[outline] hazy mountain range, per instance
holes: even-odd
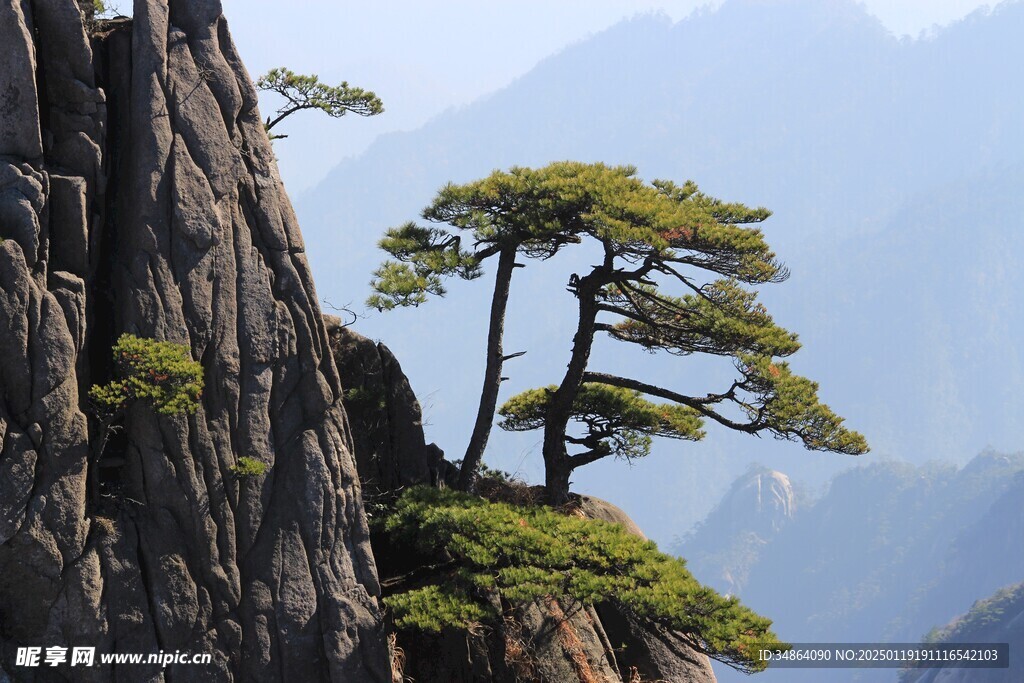
[[[990,13],[976,13],[924,40],[897,40],[857,4],[847,0],[730,0],[720,8],[675,24],[653,16],[627,21],[553,56],[508,87],[469,106],[444,114],[419,130],[382,137],[364,155],[341,163],[298,207],[320,295],[335,304],[362,305],[373,265],[381,259],[373,244],[386,227],[414,218],[444,181],[468,181],[497,168],[569,159],[635,164],[644,178],[694,179],[710,194],[774,209],[765,233],[794,274],[788,283],[767,287],[763,296],[778,320],[799,333],[806,346],[793,361],[799,371],[820,381],[825,399],[868,437],[875,450],[866,459],[958,460],[989,445],[1012,451],[1024,436],[1021,356],[1016,346],[1022,322],[1017,296],[1024,284],[1016,260],[1024,244],[1020,223],[1024,212],[1024,93],[1017,73],[1024,60],[1024,3],[1005,3]],[[665,542],[704,515],[751,459],[819,485],[853,459],[805,453],[797,446],[713,432],[705,444],[658,444],[652,457],[628,472],[621,463],[601,463],[577,474],[577,487],[620,504],[656,539]],[[384,339],[400,358],[427,409],[428,437],[461,458],[478,396],[490,280],[475,283],[453,283],[449,297],[416,310],[374,316],[356,323],[359,332]],[[575,305],[563,284],[590,255],[569,253],[515,274],[506,349],[530,352],[509,364],[506,394],[557,380],[567,359]],[[626,355],[624,347],[603,341],[593,366],[697,391],[717,388],[699,383],[713,371],[685,359]],[[494,435],[489,464],[540,479],[538,435]]]
[[[962,468],[941,464],[878,463],[853,469],[836,477],[826,494],[816,501],[801,499],[781,473],[755,470],[737,480],[709,517],[674,550],[687,557],[696,577],[721,591],[737,595],[748,605],[771,618],[780,637],[791,642],[918,642],[931,630],[968,611],[976,601],[1024,578],[1024,454],[1005,455],[989,451],[974,458]],[[893,671],[817,670],[797,672],[785,670],[763,674],[764,681],[895,681]],[[746,678],[723,670],[719,675],[723,682]],[[990,642],[979,634],[977,641],[964,637],[953,642]]]

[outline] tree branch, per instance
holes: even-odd
[[[611,453],[607,450],[595,448],[578,454],[570,455],[569,458],[570,467],[573,469],[584,466],[608,456]]]
[[[599,304],[597,308],[601,312],[605,312],[610,313],[634,320],[641,323],[654,326],[654,321],[650,318],[629,310],[607,304]],[[604,325],[603,328],[611,329],[612,326]],[[598,327],[594,329],[602,329],[602,327]]]
[[[594,382],[636,390],[646,394],[660,397],[692,408],[704,416],[734,430],[754,434],[762,430],[765,426],[755,422],[747,423],[737,422],[723,416],[707,407],[707,403],[703,400],[683,395],[660,387],[635,380],[603,373],[587,372],[583,378],[583,382]]]
[[[711,303],[715,302],[707,295],[702,288],[694,284],[691,280],[681,273],[664,262],[662,262],[655,267],[658,271],[676,278],[696,294]]]

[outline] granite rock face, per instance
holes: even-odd
[[[391,678],[374,566],[339,380],[295,217],[283,190],[256,106],[256,93],[233,45],[217,0],[136,0],[133,19],[107,23],[89,38],[75,0],[0,0],[0,676],[15,680],[386,681]],[[206,389],[196,415],[161,416],[135,404],[99,459],[99,498],[88,494],[90,438],[96,439],[85,392],[111,377],[110,346],[122,332],[184,344],[204,367]],[[17,647],[92,646],[99,652],[212,654],[212,664],[82,668],[16,666]],[[230,469],[243,456],[259,459],[269,467],[262,477],[237,477]]]
[[[367,496],[399,491],[405,487],[417,484],[437,484],[456,475],[454,467],[443,458],[443,452],[434,444],[426,444],[423,428],[421,406],[398,360],[386,345],[374,342],[343,325],[337,317],[327,315],[325,319],[332,351],[336,360],[345,394],[345,406],[353,435],[354,452],[361,481]]]

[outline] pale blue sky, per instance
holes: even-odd
[[[525,0],[509,1],[449,0],[437,3],[396,0],[371,3],[360,0],[308,0],[283,7],[280,0],[223,0],[224,9],[240,51],[254,77],[274,66],[285,65],[299,72],[314,72],[330,83],[344,80],[376,91],[385,102],[387,113],[374,119],[331,120],[311,113],[300,114],[288,121],[289,139],[277,145],[281,172],[293,195],[312,186],[342,158],[361,152],[379,135],[390,131],[414,129],[449,107],[462,105],[504,86],[546,56],[637,13],[662,12],[674,20],[683,19],[697,8],[709,4],[704,0]],[[957,20],[987,3],[980,0],[868,0],[863,4],[894,33],[916,36],[922,31]],[[744,0],[751,2],[787,2],[791,0]]]

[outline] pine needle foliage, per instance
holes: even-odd
[[[390,229],[379,242],[380,247],[394,256],[396,260],[386,262],[374,272],[373,286],[375,293],[368,298],[367,305],[380,311],[389,310],[399,307],[417,306],[427,301],[427,295],[443,296],[446,292],[442,282],[442,277],[457,276],[467,280],[475,279],[481,275],[480,261],[476,255],[460,248],[459,239],[438,228],[425,228],[410,222],[398,227]]]
[[[734,279],[722,279],[704,286],[696,293],[687,294],[680,298],[664,294],[654,286],[624,282],[604,288],[598,296],[608,312],[620,314],[623,318],[613,326],[598,327],[615,339],[636,344],[651,352],[662,351],[682,356],[698,353],[725,355],[746,352],[770,356],[789,356],[800,348],[796,335],[774,324],[766,308],[758,302],[756,293],[745,289]]]
[[[568,597],[586,604],[610,602],[640,620],[682,634],[697,650],[741,670],[752,672],[765,668],[755,653],[759,647],[786,648],[770,629],[771,621],[750,611],[735,598],[724,597],[696,581],[685,567],[685,562],[659,552],[655,544],[625,531],[620,525],[568,516],[548,507],[521,507],[489,502],[472,495],[418,486],[404,493],[381,525],[393,544],[406,544],[427,557],[446,558],[449,570],[438,575],[435,580],[387,595],[385,599],[399,628],[436,632],[446,629],[462,629],[502,618],[485,596],[497,592],[511,603],[522,604],[547,596]]]
[[[298,74],[284,67],[278,67],[271,70],[257,79],[255,85],[258,90],[275,93],[284,99],[284,104],[277,110],[274,118],[268,117],[264,125],[268,132],[287,117],[299,111],[308,110],[318,110],[333,118],[338,118],[348,113],[366,117],[381,114],[384,110],[383,103],[375,93],[343,82],[336,86],[330,86],[320,81],[317,75]],[[284,135],[271,135],[271,139],[288,137]]]
[[[610,455],[628,460],[649,455],[653,436],[694,441],[703,438],[702,420],[698,412],[688,407],[669,403],[656,404],[645,399],[639,391],[593,383],[583,384],[575,398],[572,419],[586,428],[586,436],[580,437],[566,436],[569,442],[588,447],[589,451],[573,456],[578,467],[587,458],[594,460]],[[528,431],[544,427],[550,399],[557,386],[529,390],[512,397],[498,410],[503,419],[498,425],[507,431]]]
[[[252,478],[259,477],[265,474],[268,468],[265,462],[249,456],[242,456],[238,458],[237,463],[229,468],[234,475],[241,478]]]
[[[737,358],[736,365],[744,378],[735,387],[746,392],[749,398],[739,401],[751,425],[769,432],[779,439],[799,439],[807,449],[857,455],[868,451],[868,444],[862,435],[842,427],[843,420],[817,398],[818,383],[792,373],[787,362],[773,362],[771,358],[744,353]]]
[[[103,385],[94,385],[88,392],[96,422],[96,436],[91,441],[88,479],[92,504],[98,504],[100,497],[99,463],[116,423],[124,418],[126,411],[131,404],[142,401],[160,415],[194,414],[198,409],[204,385],[203,367],[192,359],[190,350],[187,346],[159,340],[142,338],[127,333],[120,336],[113,348],[114,379]]]
[[[202,365],[192,359],[188,346],[152,339],[145,339],[129,334],[122,334],[113,348],[116,378],[106,384],[92,387],[89,396],[101,415],[111,415],[121,412],[132,402],[141,400],[146,402],[160,415],[191,414],[197,411],[204,384]]]

